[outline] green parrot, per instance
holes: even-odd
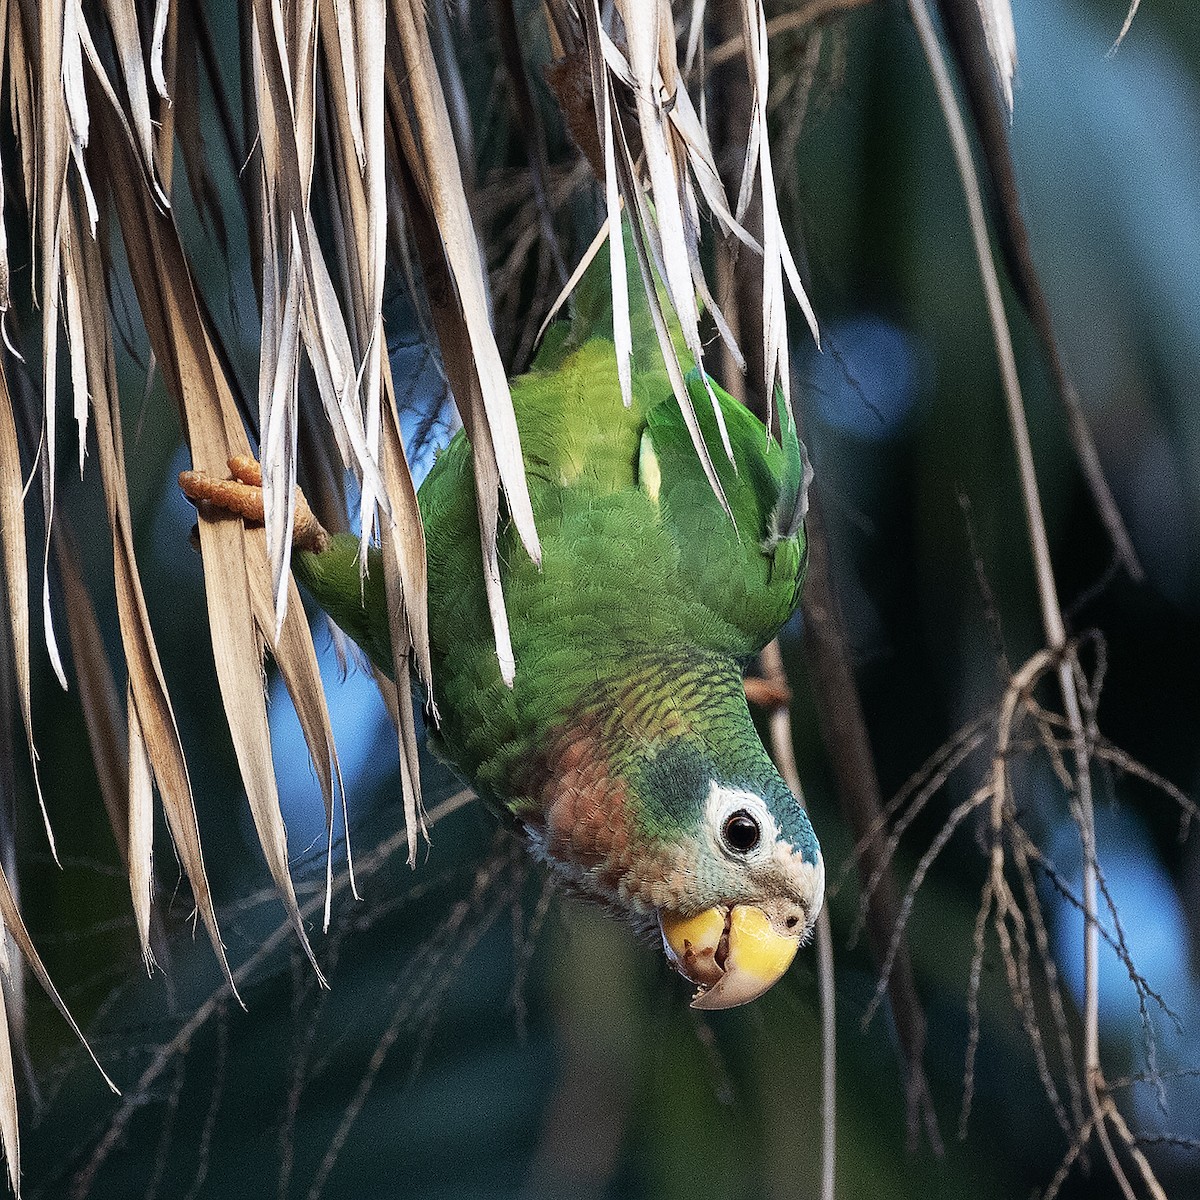
[[[659,934],[672,965],[699,987],[693,1005],[721,1009],[756,999],[782,975],[815,925],[824,895],[824,863],[809,819],[772,764],[751,721],[742,671],[797,607],[805,568],[807,460],[786,411],[778,440],[743,406],[699,373],[676,336],[689,394],[728,506],[726,511],[705,474],[673,391],[631,248],[632,404],[623,404],[613,334],[607,246],[586,270],[575,293],[573,319],[552,325],[529,372],[510,384],[542,556],[540,570],[502,519],[498,550],[517,672],[510,687],[501,677],[485,593],[470,444],[461,431],[440,454],[417,495],[427,538],[430,636],[439,722],[429,740],[489,804],[520,826],[531,851],[569,890],[601,903],[643,931]],[[356,537],[319,532],[296,540],[293,571],[321,607],[389,674],[392,664],[381,562],[373,550],[363,585]],[[221,482],[186,471],[180,481],[188,495],[259,517],[261,506],[231,504]],[[730,461],[712,408],[715,394],[732,449]],[[253,461],[234,472],[255,485]]]

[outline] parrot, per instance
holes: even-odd
[[[516,670],[510,685],[501,676],[486,597],[471,447],[461,429],[437,457],[417,494],[427,545],[429,633],[439,721],[427,732],[432,749],[523,835],[532,854],[568,892],[595,901],[662,945],[670,965],[697,987],[693,1007],[718,1010],[757,999],[783,975],[814,928],[824,898],[825,868],[810,818],[775,768],[751,720],[742,672],[796,610],[808,560],[804,519],[811,470],[788,409],[781,403],[778,436],[697,367],[664,303],[693,411],[724,498],[707,477],[667,368],[626,226],[632,349],[628,406],[620,385],[612,312],[609,248],[603,244],[576,285],[571,318],[551,324],[527,373],[509,383],[542,558],[536,565],[502,515],[498,555]],[[392,661],[381,560],[372,547],[363,579],[358,537],[327,534],[299,500],[292,570],[319,606],[390,676]],[[253,459],[231,460],[234,482],[183,471],[181,487],[199,507],[212,503],[261,521],[261,479]]]

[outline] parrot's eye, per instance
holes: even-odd
[[[759,823],[744,810],[739,810],[731,815],[725,822],[722,832],[725,843],[732,850],[738,853],[748,853],[757,847],[761,836]]]

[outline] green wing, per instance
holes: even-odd
[[[360,572],[360,540],[349,533],[332,536],[327,548],[319,553],[300,551],[293,555],[293,569],[299,581],[337,625],[365,651],[375,665],[389,677],[394,675],[381,553],[372,547],[368,554],[368,571],[365,579]]]
[[[807,465],[789,413],[780,401],[783,428],[779,440],[771,439],[758,419],[711,380],[733,451],[734,465],[728,461],[704,378],[691,362],[673,317],[668,319],[687,381],[692,405],[734,519],[734,525],[709,486],[668,377],[637,268],[630,229],[624,228],[633,356],[633,404],[626,410],[621,402],[613,342],[609,245],[603,246],[577,287],[573,320],[553,329],[530,374],[513,382],[513,394],[528,470],[553,487],[582,488],[597,494],[636,487],[653,502],[668,545],[655,546],[640,533],[636,539],[648,554],[676,556],[674,602],[698,645],[744,659],[770,640],[797,605],[807,557],[803,526]]]
[[[679,578],[696,602],[704,604],[730,631],[730,644],[712,647],[743,659],[761,648],[778,630],[797,606],[807,558],[804,528],[806,462],[792,422],[784,409],[781,439],[771,439],[758,419],[711,380],[733,451],[733,464],[723,447],[712,403],[698,370],[688,374],[689,394],[734,520],[732,524],[705,477],[681,411],[673,397],[649,411],[641,449],[641,487],[656,500],[680,553]]]

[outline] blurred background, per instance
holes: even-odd
[[[29,990],[22,1171],[26,1197],[455,1196],[806,1197],[818,1194],[820,1045],[814,955],[804,951],[785,981],[749,1008],[702,1016],[658,953],[600,914],[554,894],[485,810],[457,799],[459,785],[430,760],[426,801],[439,818],[416,872],[404,865],[394,734],[368,675],[319,635],[349,804],[360,901],[339,874],[330,932],[319,934],[324,876],[322,804],[287,696],[269,675],[274,746],[295,872],[330,991],[319,989],[266,878],[228,740],[207,639],[200,560],[187,541],[195,517],[173,481],[184,465],[175,416],[136,339],[119,358],[136,542],[192,779],[211,878],[245,1011],[227,997],[210,946],[191,935],[191,900],[160,840],[162,974],[142,970],[124,875],[100,804],[78,704],[36,663],[34,715],[63,868],[52,865],[21,756],[16,755],[22,903],[36,945],[123,1097],[112,1097],[40,993]],[[807,70],[801,113],[790,90],[773,112],[781,204],[823,328],[824,352],[795,343],[796,394],[822,496],[840,596],[884,795],[891,797],[956,729],[997,702],[1011,670],[1042,644],[1035,588],[996,365],[956,173],[923,58],[901,6],[876,1],[824,22],[816,49],[805,32],[777,40],[774,79]],[[1139,586],[1110,571],[1111,551],[1081,479],[1032,332],[1008,296],[1062,601],[1074,633],[1097,629],[1105,646],[1099,729],[1115,746],[1194,797],[1200,768],[1200,404],[1200,31],[1190,7],[1146,4],[1116,55],[1107,56],[1126,12],[1120,0],[1015,0],[1019,60],[1012,142],[1036,259],[1100,455],[1148,578]],[[838,1028],[838,1193],[844,1197],[1024,1196],[1049,1184],[1069,1147],[1043,1091],[994,946],[985,954],[973,1112],[959,1138],[972,935],[986,863],[970,821],[947,845],[917,897],[909,927],[917,985],[930,1024],[926,1061],[945,1150],[906,1141],[903,1086],[886,1010],[862,1027],[877,980],[865,945],[848,941],[859,903],[850,851],[812,705],[799,617],[783,633],[801,778],[831,872]],[[1110,1079],[1146,1072],[1149,1026],[1162,1087],[1133,1080],[1118,1095],[1171,1197],[1200,1196],[1197,940],[1200,929],[1200,863],[1173,801],[1128,771],[1097,772],[1100,859],[1135,965],[1178,1017],[1142,1008],[1125,964],[1103,948],[1101,1032]],[[497,323],[513,370],[528,360],[528,313],[539,321],[553,295],[495,231],[519,219],[519,130],[497,97],[489,6],[431,4],[457,48],[473,127],[483,242],[492,247]],[[176,213],[188,249],[212,260],[205,293],[250,389],[257,374],[255,297],[233,204],[218,230],[182,189]],[[388,340],[418,470],[451,427],[441,376],[400,278],[389,285]],[[1017,774],[1022,823],[1077,890],[1080,853],[1062,787],[1035,757]],[[597,210],[537,72],[532,87],[548,132],[564,253],[573,264],[597,229]],[[63,489],[92,579],[112,581],[98,474],[62,471]],[[902,840],[896,869],[902,887],[949,811],[979,785],[986,757],[962,765]],[[1046,883],[1052,953],[1075,1005],[1082,994],[1082,917]],[[1117,1195],[1095,1154],[1062,1184],[1064,1197]],[[98,585],[101,634],[117,637],[112,598]],[[528,61],[549,58],[530,4]],[[217,27],[214,42],[236,81],[236,46]],[[235,164],[213,171],[232,190]]]

